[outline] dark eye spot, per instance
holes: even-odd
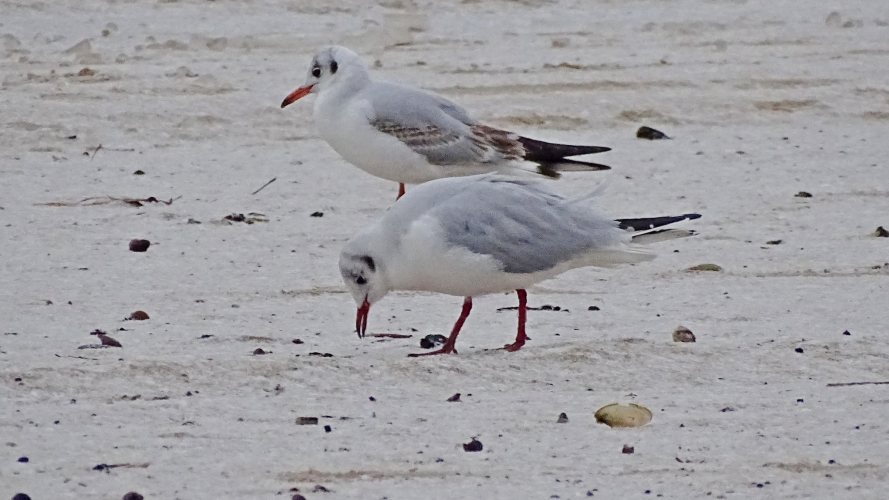
[[[358,276],[355,281],[359,285],[365,285],[367,282],[366,278],[362,277],[364,276]]]
[[[321,69],[319,66],[315,66],[312,70],[312,76],[316,78],[319,78],[321,74]]]
[[[335,74],[336,73],[338,69],[338,65],[336,61],[332,61],[330,67],[331,74]]]

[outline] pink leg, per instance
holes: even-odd
[[[403,183],[399,183],[399,190],[396,199],[396,201],[402,197],[405,193],[405,186]]]
[[[465,297],[461,314],[453,328],[450,336],[444,346],[439,350],[431,352],[409,354],[409,357],[414,357],[444,354],[457,354],[455,347],[456,339],[466,319],[470,313],[472,305],[472,301],[471,297]]]
[[[513,352],[517,351],[525,344],[526,340],[529,340],[525,333],[525,329],[527,305],[527,300],[526,291],[518,288],[517,293],[519,301],[518,312],[518,326],[517,335],[514,343],[505,345],[504,348],[506,351]]]

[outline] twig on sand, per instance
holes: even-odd
[[[98,147],[96,147],[91,156],[91,161],[92,161],[99,150],[102,149],[102,144],[99,144]]]
[[[254,195],[255,195],[260,191],[275,181],[276,181],[276,178],[273,178],[251,194]]]
[[[828,383],[827,386],[830,387],[852,386],[865,385],[889,385],[889,381],[885,381],[873,382],[866,381],[864,382],[837,383]]]
[[[182,196],[165,200],[159,200],[153,196],[151,197],[139,199],[135,198],[120,198],[108,196],[101,196],[99,197],[88,197],[76,202],[71,203],[67,202],[55,202],[41,203],[36,205],[51,206],[64,206],[68,207],[75,206],[84,206],[103,205],[115,202],[121,202],[132,206],[141,207],[145,203],[162,203],[170,206],[174,201],[180,199]]]

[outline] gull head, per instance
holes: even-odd
[[[314,56],[308,71],[304,85],[300,87],[287,96],[281,104],[282,108],[311,93],[318,93],[334,86],[362,83],[367,79],[367,69],[363,62],[357,54],[347,48],[339,46],[331,46],[320,49]]]
[[[367,328],[367,319],[369,314],[370,306],[384,297],[389,292],[381,270],[379,260],[363,252],[349,252],[347,247],[341,254],[339,264],[341,274],[346,285],[358,306],[356,321],[356,328],[359,338],[363,337]]]

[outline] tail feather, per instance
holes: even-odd
[[[522,145],[525,151],[524,160],[545,163],[556,163],[567,157],[593,154],[610,151],[611,148],[598,146],[570,145],[550,143],[519,136],[518,140]]]
[[[667,225],[687,220],[692,220],[700,218],[700,214],[690,213],[677,216],[668,216],[645,218],[638,218],[616,219],[619,224],[619,228],[633,232],[646,231]]]

